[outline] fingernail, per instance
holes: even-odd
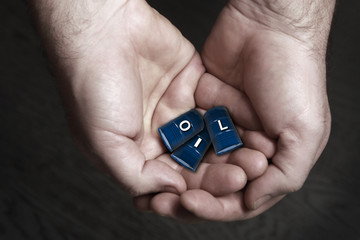
[[[270,199],[271,197],[270,195],[266,195],[262,197],[255,201],[254,205],[254,209],[253,210],[257,209]]]

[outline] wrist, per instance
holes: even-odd
[[[117,1],[111,0],[102,1],[90,0],[81,0],[77,1],[65,0],[60,1],[54,0],[28,0],[30,6],[32,10],[37,26],[39,32],[48,51],[57,58],[74,58],[72,54],[76,53],[84,42],[89,42],[90,37],[98,32],[99,32],[108,19],[118,11],[125,7],[129,0],[121,0]]]
[[[282,33],[302,42],[304,46],[321,54],[325,55],[327,42],[330,29],[335,2],[335,0],[314,1],[310,0],[301,1],[283,0],[278,1],[272,0],[230,0],[228,6],[252,22],[254,22],[258,29],[264,29]]]

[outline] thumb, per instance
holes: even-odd
[[[298,190],[301,188],[317,158],[318,149],[314,143],[306,143],[303,138],[298,138],[288,130],[286,133],[281,134],[278,140],[278,149],[272,160],[272,161],[265,173],[260,177],[249,183],[245,193],[245,202],[247,207],[253,210],[257,209],[272,199]]]
[[[137,144],[133,140],[126,137],[119,137],[116,142],[115,146],[109,147],[108,145],[99,147],[98,150],[100,156],[100,161],[102,161],[110,174],[120,185],[125,191],[133,196],[137,196],[157,192],[166,192],[181,193],[186,190],[186,184],[184,179],[179,173],[164,162],[156,159],[146,160],[144,155],[140,150]]]

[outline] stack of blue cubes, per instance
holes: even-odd
[[[216,154],[219,155],[224,154],[242,146],[243,144],[239,136],[227,110],[225,107],[219,106],[211,109],[206,112],[203,118],[197,110],[193,109],[181,115],[158,129],[162,139],[169,151],[172,152],[171,157],[179,163],[190,170],[195,171],[212,143]]]

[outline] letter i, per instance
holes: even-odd
[[[195,148],[199,148],[198,147],[202,141],[201,137],[200,139],[199,137],[198,139],[194,145]]]

